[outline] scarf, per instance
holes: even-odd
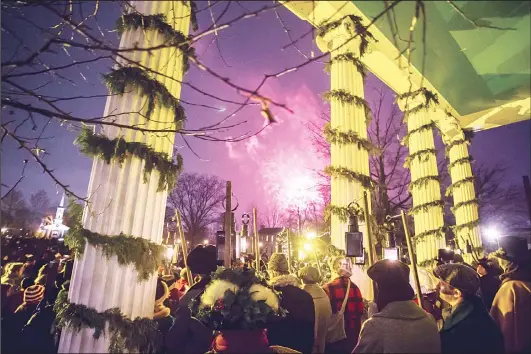
[[[286,275],[281,275],[271,278],[269,282],[271,286],[276,287],[284,287],[290,285],[297,287],[301,285],[299,280],[295,275],[291,274],[284,274]]]
[[[270,353],[273,351],[269,348],[269,344],[265,330],[259,329],[261,330],[243,330],[223,331],[218,334],[214,340],[211,348],[217,353]]]

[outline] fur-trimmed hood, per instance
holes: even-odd
[[[278,287],[284,287],[290,285],[297,287],[300,287],[301,285],[300,281],[295,275],[291,274],[286,274],[288,275],[282,275],[271,278],[269,282],[271,286]]]

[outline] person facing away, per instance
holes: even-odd
[[[415,294],[409,282],[409,267],[403,262],[396,260],[381,260],[372,265],[367,271],[367,275],[375,282],[377,290],[376,303],[379,311],[364,323],[360,333],[359,342],[352,353],[440,353],[441,347],[437,325],[433,317],[427,313],[413,301]]]
[[[197,320],[191,317],[191,312],[189,306],[194,298],[199,297],[203,292],[206,286],[211,281],[210,273],[216,271],[217,265],[217,248],[212,245],[197,245],[189,254],[187,258],[187,263],[192,273],[200,276],[200,280],[187,290],[186,294],[179,300],[179,307],[176,312],[173,324],[166,335],[165,342],[167,352],[172,353],[204,353],[208,351],[214,338],[213,331],[205,326]]]
[[[311,295],[299,287],[300,285],[298,278],[294,275],[289,273],[289,268],[287,259],[285,255],[281,253],[273,253],[270,258],[268,265],[268,271],[270,278],[269,283],[277,291],[281,293],[281,297],[280,306],[287,311],[286,317],[276,319],[267,325],[267,335],[270,345],[276,345],[286,347],[306,354],[312,352],[314,340],[315,313],[313,300]]]
[[[443,301],[451,305],[451,314],[446,320],[440,332],[442,353],[474,352],[503,353],[503,337],[500,330],[488,312],[482,299],[476,295],[480,285],[478,274],[470,267],[460,264],[444,264],[435,268],[433,273],[439,280],[437,288]]]
[[[492,255],[497,259],[504,273],[500,276],[501,282],[501,286],[496,294],[491,307],[490,313],[500,328],[503,334],[505,343],[505,352],[531,353],[531,263],[526,239],[516,237],[506,236],[499,239],[501,248]]]
[[[499,268],[494,265],[493,262],[484,258],[479,260],[476,270],[480,278],[480,296],[483,300],[487,309],[490,310],[493,301],[495,296],[501,285],[501,282],[499,278],[501,274]]]
[[[350,353],[357,344],[361,327],[361,321],[364,311],[364,305],[362,296],[358,286],[350,280],[352,273],[352,266],[349,259],[341,256],[331,257],[329,262],[329,266],[332,273],[331,281],[322,287],[328,296],[334,314],[341,310],[345,296],[347,296],[347,301],[344,313],[344,323],[346,338],[342,340],[332,343],[327,343],[326,349],[327,353]],[[350,289],[347,295],[347,287],[350,282]]]
[[[312,297],[314,303],[315,317],[314,340],[312,353],[325,353],[326,337],[330,319],[332,315],[332,308],[328,297],[326,293],[319,285],[320,277],[319,272],[315,267],[308,266],[299,270],[299,276],[303,283],[303,290],[309,293]]]

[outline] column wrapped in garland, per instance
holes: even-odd
[[[410,168],[411,178],[409,189],[413,197],[413,206],[409,213],[414,219],[415,233],[413,237],[418,265],[425,265],[432,260],[437,257],[437,250],[445,247],[445,231],[443,215],[443,202],[441,198],[440,185],[433,134],[434,123],[430,116],[438,102],[437,96],[424,88],[397,96],[398,103],[404,111],[404,118],[407,122],[408,132],[401,142],[409,147],[409,155],[405,161],[405,167]]]
[[[179,102],[182,78],[188,66],[187,58],[193,55],[193,49],[186,44],[190,23],[191,4],[187,1],[140,1],[133,4],[137,11],[122,16],[117,22],[117,29],[122,35],[120,48],[132,48],[139,42],[143,47],[170,44],[167,48],[150,51],[134,51],[122,52],[128,59],[121,59],[120,64],[102,77],[113,95],[108,97],[104,115],[119,124],[157,130],[169,130],[169,133],[148,133],[106,125],[99,133],[84,129],[76,141],[82,152],[94,158],[87,196],[90,202],[84,212],[82,224],[72,228],[64,242],[78,253],[68,295],[63,294],[56,306],[58,324],[63,328],[58,352],[71,353],[120,352],[153,352],[160,342],[153,317],[155,294],[155,272],[164,255],[161,243],[167,193],[174,185],[182,164],[180,156],[172,158],[175,131],[181,128],[186,115]]]
[[[355,208],[349,208],[349,203],[357,201],[363,205],[360,199],[363,195],[363,191],[373,189],[374,184],[370,177],[369,164],[369,153],[375,151],[367,137],[367,126],[371,118],[370,108],[364,98],[364,81],[366,69],[360,59],[367,51],[369,40],[373,38],[370,32],[361,24],[361,18],[352,15],[340,20],[323,24],[318,30],[317,43],[323,51],[331,51],[331,61],[325,66],[331,75],[331,90],[324,94],[324,98],[330,101],[331,109],[331,122],[324,127],[323,133],[326,139],[331,145],[331,165],[325,168],[325,173],[331,176],[331,203],[326,210],[326,215],[331,218],[331,235],[332,243],[340,249],[345,249],[344,234],[347,230],[349,212],[356,212]]]
[[[446,154],[449,160],[448,169],[451,179],[452,184],[446,189],[446,196],[452,196],[454,205],[451,209],[455,217],[456,223],[453,229],[458,245],[462,250],[465,262],[471,264],[473,257],[481,256],[483,252],[479,226],[478,201],[476,197],[474,185],[474,179],[471,166],[472,158],[469,154],[468,149],[468,145],[470,142],[470,132],[465,131],[459,127],[458,134],[451,138],[443,136]],[[467,245],[471,245],[468,250],[473,252],[467,253]]]

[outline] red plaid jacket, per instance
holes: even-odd
[[[351,282],[349,294],[345,310],[345,328],[347,333],[356,332],[358,335],[361,328],[361,320],[364,310],[364,305],[361,293],[359,289],[355,284]],[[349,279],[346,277],[339,277],[324,285],[324,289],[330,299],[330,301],[333,313],[340,311],[345,295]]]

